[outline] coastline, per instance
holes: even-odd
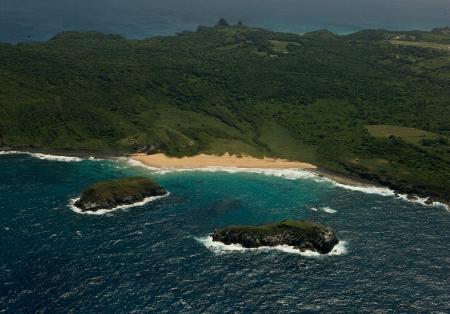
[[[321,177],[329,179],[343,185],[358,187],[372,187],[385,188],[387,187],[370,181],[358,178],[350,177],[352,176],[342,174],[331,170],[320,167],[316,167],[318,168],[311,171]]]
[[[130,155],[130,158],[135,161],[139,162],[149,167],[167,169],[193,169],[213,167],[247,168],[270,169],[289,169],[312,170],[318,169],[315,165],[307,163],[295,161],[290,161],[285,159],[271,158],[266,157],[262,158],[257,158],[245,155],[241,156],[227,154],[221,155],[212,155],[200,154],[195,156],[178,158],[174,157],[170,157],[164,154],[160,153],[158,154],[149,155],[143,154],[136,154]]]
[[[234,169],[232,168],[254,170],[299,170],[307,172],[335,183],[338,186],[353,190],[366,191],[370,190],[371,193],[394,197],[408,201],[419,203],[425,206],[443,206],[450,212],[450,204],[445,200],[440,198],[432,197],[410,193],[371,181],[360,178],[353,177],[307,163],[275,158],[257,158],[249,156],[243,156],[231,155],[227,153],[223,155],[212,155],[200,154],[195,156],[178,158],[176,157],[170,157],[162,153],[150,155],[141,153],[128,155],[129,159],[146,167],[163,170],[185,170],[227,168]]]
[[[189,157],[184,157],[180,158],[168,156],[162,153],[150,155],[141,153],[137,154],[131,154],[129,158],[147,167],[165,170],[178,170],[182,169],[189,170],[207,168],[231,168],[273,170],[302,170],[307,171],[319,177],[325,178],[343,185],[358,187],[376,187],[383,188],[383,186],[377,184],[366,180],[353,178],[330,170],[307,163],[298,161],[294,161],[278,158],[257,158],[249,156],[243,156],[231,155],[227,153],[223,155],[211,155],[201,154]]]
[[[400,188],[361,178],[357,178],[328,169],[316,166],[308,163],[277,158],[259,158],[248,156],[242,156],[226,154],[221,156],[201,154],[195,156],[178,158],[167,156],[161,153],[160,154],[148,155],[140,153],[126,155],[117,151],[113,152],[104,152],[83,150],[77,151],[58,149],[40,149],[35,147],[31,148],[14,148],[6,146],[0,146],[0,153],[5,152],[10,152],[27,154],[37,158],[62,161],[69,161],[92,160],[113,160],[119,158],[126,158],[146,167],[164,170],[186,170],[227,168],[231,169],[266,170],[300,170],[331,181],[341,186],[346,186],[354,190],[371,189],[387,190],[389,193],[384,192],[375,194],[390,195],[394,197],[421,204],[427,206],[443,206],[450,212],[450,202],[445,198],[418,194],[405,191]],[[69,157],[69,160],[63,160],[64,157]]]

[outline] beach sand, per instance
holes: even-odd
[[[258,168],[265,169],[292,169],[313,170],[318,168],[314,165],[302,162],[292,161],[282,159],[268,158],[266,157],[261,159],[245,155],[241,156],[226,154],[220,156],[218,155],[210,155],[202,154],[190,157],[174,158],[176,157],[169,157],[164,154],[154,154],[150,155],[142,154],[135,154],[130,156],[130,158],[147,166],[158,168],[193,169],[197,168],[214,167]]]

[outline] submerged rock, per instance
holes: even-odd
[[[95,184],[87,189],[82,193],[81,197],[74,205],[84,211],[97,211],[101,209],[110,209],[122,205],[128,205],[142,201],[147,197],[167,195],[167,191],[163,189],[160,185],[146,178],[140,177],[133,177],[129,178],[126,178],[101,182]]]
[[[286,220],[279,223],[256,226],[232,226],[215,232],[211,234],[213,241],[221,242],[225,244],[239,244],[246,248],[255,248],[265,246],[271,246],[286,245],[291,246],[302,251],[309,250],[324,254],[331,252],[335,245],[339,242],[334,231],[329,227],[315,222],[303,220],[299,221],[290,220]]]

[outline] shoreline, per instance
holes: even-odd
[[[377,189],[379,194],[393,197],[421,204],[425,206],[443,206],[450,212],[450,204],[443,199],[429,196],[424,196],[413,193],[404,192],[386,185],[382,185],[377,182],[362,179],[343,174],[307,163],[275,158],[257,158],[249,156],[243,156],[231,155],[227,153],[223,155],[209,155],[201,154],[189,157],[170,157],[162,153],[150,155],[141,153],[128,155],[129,159],[146,167],[162,170],[188,170],[225,168],[232,168],[252,170],[299,170],[308,172],[319,177],[324,178],[341,186],[347,186],[353,190],[370,189]]]
[[[227,153],[223,155],[211,155],[201,154],[189,157],[171,157],[161,153],[150,155],[141,153],[129,155],[129,159],[138,162],[147,167],[165,170],[186,170],[224,168],[255,169],[268,170],[287,170],[291,169],[308,171],[317,176],[331,180],[340,184],[357,187],[378,187],[383,188],[384,186],[362,179],[358,179],[348,176],[320,167],[307,163],[298,161],[294,161],[278,158],[259,158],[248,156],[243,156],[231,155]]]
[[[193,156],[180,158],[170,157],[161,153],[151,155],[141,154],[135,154],[128,156],[133,160],[141,163],[146,166],[155,168],[166,169],[190,169],[209,168],[220,167],[241,168],[245,168],[249,169],[253,168],[262,169],[289,169],[312,170],[316,170],[317,166],[308,163],[296,161],[291,161],[284,159],[263,157],[265,158],[257,158],[245,155],[239,156],[235,155],[231,155],[227,153],[222,155],[211,155],[201,154]]]
[[[88,160],[92,158],[99,159],[112,160],[125,157],[138,163],[146,167],[164,170],[187,170],[225,168],[271,170],[302,170],[342,185],[358,188],[372,188],[387,189],[391,191],[394,197],[420,203],[427,206],[435,206],[441,204],[450,212],[450,202],[444,198],[440,197],[421,195],[415,193],[411,193],[388,185],[383,185],[378,182],[355,177],[317,166],[308,163],[277,158],[259,158],[248,156],[241,156],[226,154],[221,156],[200,154],[192,157],[170,157],[163,154],[146,155],[142,153],[130,154],[128,155],[117,151],[104,152],[84,150],[77,151],[58,149],[50,149],[31,147],[25,147],[15,148],[7,146],[0,146],[0,152],[14,152],[28,154],[47,154],[51,157],[77,157],[83,160]],[[197,159],[202,156],[204,159]],[[166,162],[171,159],[171,163]],[[220,164],[216,160],[221,160]],[[61,160],[57,158],[54,160]]]
[[[340,184],[357,187],[369,187],[388,188],[375,182],[368,181],[363,179],[351,177],[352,176],[342,174],[322,167],[317,167],[317,169],[311,171],[321,177],[329,179],[336,182]]]

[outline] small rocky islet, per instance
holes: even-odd
[[[83,211],[95,211],[107,209],[112,209],[118,206],[125,205],[130,205],[144,200],[145,198],[157,196],[163,196],[167,194],[166,190],[162,188],[159,184],[147,178],[141,177],[130,177],[99,182],[91,186],[82,192],[80,199],[75,202],[74,205]]]
[[[285,220],[279,223],[269,224],[257,226],[233,226],[220,230],[216,231],[210,235],[214,241],[223,243],[227,245],[234,244],[239,244],[246,248],[271,247],[282,245],[286,245],[291,246],[301,251],[307,250],[317,252],[321,254],[326,254],[332,251],[335,245],[339,242],[333,229],[329,227],[312,221],[304,220]]]

